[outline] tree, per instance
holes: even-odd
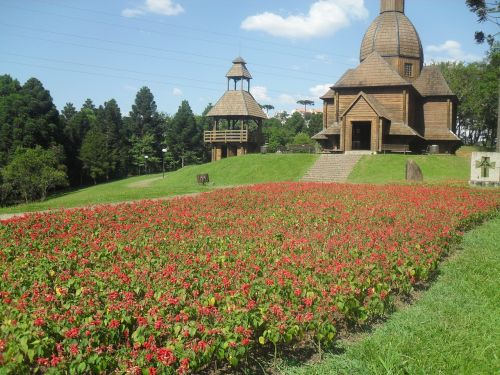
[[[166,143],[175,160],[180,160],[189,163],[197,163],[203,159],[205,150],[203,142],[203,130],[197,123],[188,101],[183,100],[177,112],[172,119],[166,132]]]
[[[59,120],[59,114],[53,102],[49,92],[45,89],[40,81],[34,78],[29,79],[24,85],[20,86],[18,82],[9,76],[1,76],[0,81],[0,124],[0,166],[7,164],[12,157],[18,147],[33,148],[38,145],[46,149],[64,142]]]
[[[276,109],[275,108],[274,106],[269,104],[264,104],[266,105],[261,105],[261,108],[266,110],[266,114],[269,115],[269,111],[272,110]]]
[[[311,139],[311,137],[307,134],[302,132],[297,134],[296,134],[293,139],[292,144],[297,145],[312,145],[316,142],[315,141]]]
[[[132,110],[129,115],[131,120],[132,134],[141,137],[148,133],[153,134],[156,138],[161,137],[162,133],[159,114],[157,111],[157,106],[152,93],[149,88],[145,86],[140,89],[137,94],[133,105],[132,106]]]
[[[270,118],[272,119],[265,120],[263,124],[263,133],[265,141],[268,145],[269,152],[275,152],[280,149],[283,148],[293,140],[294,133],[287,127],[282,125],[281,121],[276,118]]]
[[[159,163],[160,159],[155,155],[154,146],[155,141],[153,135],[147,134],[142,137],[132,136],[130,141],[131,145],[130,154],[132,163],[138,170],[138,174],[141,175],[141,169],[145,171],[145,173],[156,167]]]
[[[137,93],[134,104],[132,106],[132,110],[129,114],[129,118],[126,120],[127,134],[127,138],[130,139],[133,135],[139,138],[143,138],[147,133],[153,136],[154,140],[153,156],[157,157],[161,157],[161,149],[163,148],[165,135],[165,123],[157,110],[157,106],[152,93],[148,87],[142,87]]]
[[[88,132],[96,124],[96,109],[88,98],[82,107],[77,113],[70,117],[65,114],[67,105],[63,111],[62,120],[64,135],[65,136],[64,147],[67,159],[68,172],[68,176],[71,184],[74,186],[80,185],[84,183],[84,175],[85,175],[82,162],[80,155],[82,144],[85,137]],[[70,109],[68,113],[72,112]]]
[[[479,23],[490,22],[500,27],[499,17],[500,11],[500,1],[496,0],[489,2],[485,0],[466,0],[466,4],[470,10],[472,12],[476,14]],[[478,43],[483,43],[486,41],[492,47],[496,38],[500,33],[491,34],[485,35],[484,31],[477,31],[475,34],[475,38]]]
[[[112,167],[106,148],[106,136],[96,125],[88,131],[83,140],[80,152],[80,158],[83,164],[83,168],[93,180],[94,184],[97,184],[97,180],[103,177],[109,178],[109,174]]]
[[[126,135],[123,123],[121,112],[116,100],[112,99],[97,109],[96,125],[104,136],[106,141],[105,146],[107,158],[110,167],[109,172],[109,177],[121,176],[126,174],[128,155],[128,149],[126,141]]]
[[[283,125],[289,117],[290,117],[288,113],[285,111],[280,111],[282,112],[277,112],[274,117],[278,119]]]
[[[2,175],[4,182],[8,184],[27,202],[31,200],[39,199],[44,200],[50,188],[67,186],[67,177],[63,166],[60,161],[62,151],[55,148],[46,150],[37,145],[34,149],[18,148],[12,160],[2,171]]]
[[[474,12],[478,18],[478,23],[490,22],[500,26],[498,13],[500,13],[500,1],[498,0],[490,2],[489,3],[485,0],[466,0],[466,4],[472,12]],[[481,44],[486,40],[490,46],[493,53],[500,51],[500,49],[496,39],[500,32],[486,35],[483,31],[476,31],[475,36],[476,42]],[[497,116],[497,128],[496,132],[497,136],[496,147],[496,151],[500,153],[500,80],[498,83],[498,93]]]
[[[485,139],[487,144],[493,145],[498,121],[497,107],[498,105],[498,84],[500,68],[500,52],[490,52],[489,57],[482,62],[469,63],[471,64],[449,62],[438,64],[451,89],[457,96],[459,100],[456,130],[458,136],[467,144],[476,144],[480,139]]]
[[[300,100],[296,103],[304,106],[304,112],[307,112],[307,106],[314,106],[315,102],[311,100]]]
[[[292,116],[287,119],[285,123],[285,128],[289,129],[293,135],[295,135],[300,132],[306,132],[306,123],[304,117],[298,112],[294,112]]]
[[[320,132],[323,128],[323,114],[321,113],[311,113],[308,122],[307,130],[307,134],[311,137],[315,135]]]

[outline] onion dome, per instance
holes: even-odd
[[[380,54],[383,58],[390,59],[398,58],[416,60],[421,69],[424,59],[422,45],[420,38],[413,24],[404,13],[404,0],[381,0],[381,13],[372,23],[365,34],[362,43],[360,53],[360,58],[361,62],[374,52]]]

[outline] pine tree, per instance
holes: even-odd
[[[166,142],[173,157],[177,161],[182,160],[186,164],[198,163],[199,161],[203,159],[204,150],[203,139],[203,129],[197,123],[194,115],[188,101],[182,101],[182,102],[177,112],[174,116],[166,132]]]
[[[80,152],[80,158],[83,164],[83,168],[93,180],[94,184],[96,184],[98,179],[104,177],[108,180],[111,169],[111,165],[106,148],[106,137],[96,125],[88,131],[83,140]]]

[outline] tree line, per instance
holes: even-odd
[[[457,117],[457,134],[466,145],[473,145],[480,144],[493,147],[497,138],[498,126],[499,89],[500,73],[500,42],[495,42],[491,46],[486,58],[482,61],[466,64],[462,62],[443,62],[438,64],[451,89],[457,96],[459,101]]]
[[[198,163],[207,161],[208,154],[203,142],[203,130],[208,127],[206,118],[194,115],[187,101],[183,101],[175,115],[171,117],[158,111],[152,92],[146,87],[139,89],[130,113],[124,116],[114,98],[97,107],[89,98],[78,110],[72,103],[67,103],[59,114],[48,91],[38,79],[32,78],[23,84],[8,75],[2,75],[0,81],[0,200],[3,205],[21,200],[26,201],[44,198],[51,189],[69,186],[75,187],[135,175],[160,171],[163,165],[168,170],[178,169],[181,163]]]
[[[44,199],[50,191],[62,188],[83,186],[141,174],[175,170],[187,164],[196,164],[209,161],[210,153],[203,141],[203,131],[212,129],[211,120],[205,116],[212,106],[208,105],[202,115],[195,115],[187,101],[183,101],[173,116],[159,112],[152,91],[147,87],[143,87],[137,92],[134,103],[128,114],[124,115],[114,99],[97,106],[89,98],[78,108],[70,102],[59,112],[54,104],[50,93],[37,78],[32,78],[23,84],[6,74],[0,78],[0,204],[5,205],[25,201]],[[312,143],[310,136],[321,130],[321,115],[301,115],[297,113],[291,116],[285,114],[279,119],[270,119],[265,122],[263,132],[271,151],[276,151],[291,143]]]

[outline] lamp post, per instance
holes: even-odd
[[[161,178],[164,178],[165,172],[165,155],[168,151],[168,147],[162,149],[162,173],[163,177]]]
[[[145,170],[146,174],[148,173],[147,166],[147,161],[149,157],[148,155],[144,155],[145,161]]]

